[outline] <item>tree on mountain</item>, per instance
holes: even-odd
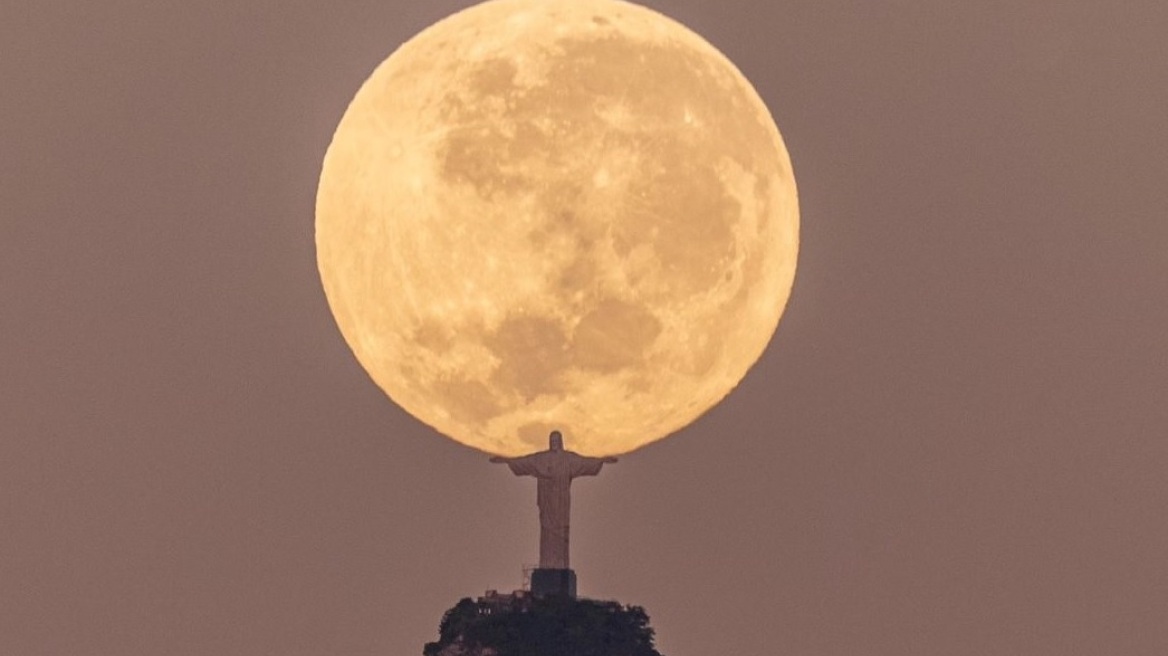
[[[597,656],[661,656],[654,646],[654,632],[643,608],[611,602],[564,599],[540,599],[527,601],[502,611],[466,598],[445,613],[439,628],[439,641],[427,644],[422,652],[424,656]]]

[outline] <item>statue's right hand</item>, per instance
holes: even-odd
[[[496,464],[504,464],[508,462],[507,458],[499,456],[492,456],[489,461]]]

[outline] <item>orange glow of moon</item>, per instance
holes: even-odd
[[[315,209],[318,264],[328,301],[344,338],[373,380],[402,408],[446,436],[491,454],[518,455],[544,449],[549,429],[563,429],[570,449],[592,456],[626,453],[683,428],[731,392],[762,353],[779,323],[794,278],[798,247],[798,202],[788,151],[764,103],[732,62],[691,30],[649,9],[616,0],[494,0],[464,10],[426,29],[394,52],[361,87],[340,122],[324,160]]]

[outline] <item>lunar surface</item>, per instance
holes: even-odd
[[[731,392],[762,353],[774,333],[791,289],[799,246],[796,187],[787,151],[767,108],[743,75],[715,48],[680,24],[646,8],[614,0],[496,0],[469,8],[428,28],[395,51],[361,87],[344,115],[324,159],[317,197],[316,235],[319,267],[327,298],[343,336],[374,381],[406,411],[450,438],[489,453],[515,456],[545,449],[550,429],[563,430],[568,448],[592,456],[623,454],[682,429]]]

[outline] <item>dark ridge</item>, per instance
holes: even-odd
[[[654,631],[643,608],[587,599],[552,598],[534,598],[528,594],[500,595],[490,593],[477,601],[465,597],[445,613],[439,628],[440,640],[425,645],[422,656],[662,656],[654,646]]]

